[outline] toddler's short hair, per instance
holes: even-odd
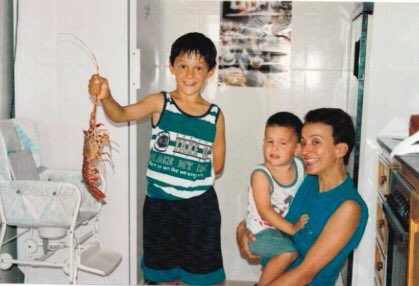
[[[265,128],[273,126],[287,127],[292,128],[294,132],[298,142],[300,142],[301,136],[301,132],[303,124],[301,120],[295,115],[289,112],[279,112],[270,116],[267,121],[266,124]]]
[[[217,54],[216,48],[213,42],[207,37],[204,34],[196,32],[192,32],[184,35],[180,37],[172,44],[170,56],[170,62],[173,67],[174,63],[177,56],[184,54],[196,53],[198,55],[202,56],[208,65],[210,71],[215,67]]]

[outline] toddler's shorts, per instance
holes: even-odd
[[[249,242],[249,246],[252,253],[261,256],[261,264],[264,265],[268,262],[270,258],[277,255],[288,252],[297,252],[293,245],[292,241],[287,237],[280,231],[276,229],[272,228],[262,230],[255,235],[256,241]]]

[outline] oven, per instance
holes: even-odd
[[[378,172],[377,183],[378,193],[382,200],[383,198],[384,200],[384,196],[389,194],[389,185],[390,169],[395,166],[392,166],[391,161],[388,154],[384,153],[383,153],[379,155],[378,166]]]
[[[419,199],[418,188],[416,191],[411,193],[410,221],[409,238],[409,250],[408,281],[407,285],[419,285],[419,272],[417,270],[419,263]],[[412,185],[419,187],[419,183],[416,179]]]
[[[410,196],[413,189],[409,184],[402,176],[398,170],[392,169],[390,172],[390,191],[385,197],[385,199],[382,203],[382,209],[384,216],[383,220],[386,228],[385,238],[383,242],[384,248],[382,252],[387,255],[386,262],[381,265],[385,272],[383,276],[386,282],[384,285],[389,286],[399,286],[406,285],[407,269],[409,246],[409,230],[410,208]]]

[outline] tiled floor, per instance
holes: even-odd
[[[231,280],[227,280],[224,286],[251,286],[255,285],[256,281],[252,282],[253,281],[243,281]],[[340,274],[339,277],[335,285],[336,286],[343,286],[342,279],[342,278]]]
[[[251,286],[255,285],[256,281],[245,281],[231,280],[227,280],[224,285],[225,286]],[[336,286],[343,286],[342,279],[340,275],[339,276],[338,280],[335,285]],[[142,285],[141,283],[140,285]]]
[[[225,284],[225,286],[251,286],[255,285],[256,281],[252,282],[253,281],[243,281],[231,280],[227,280]]]

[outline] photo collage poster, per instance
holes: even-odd
[[[292,1],[221,1],[221,18],[219,56],[219,86],[264,87],[268,88],[275,87],[289,87],[290,83],[291,28],[292,10]]]

